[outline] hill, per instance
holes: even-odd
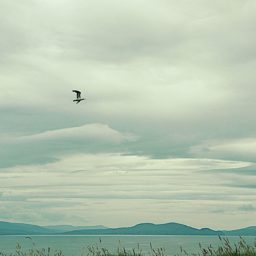
[[[65,225],[52,225],[48,226],[44,226],[45,228],[53,230],[59,233],[71,231],[78,230],[96,229],[106,229],[107,227],[101,225],[91,226],[81,226]]]
[[[250,226],[252,227],[248,227],[235,230],[227,231],[223,231],[224,234],[228,236],[256,236],[256,226]]]
[[[199,229],[182,224],[172,222],[164,224],[143,223],[133,226],[129,227],[111,228],[107,228],[103,226],[82,226],[62,225],[58,225],[46,226],[44,227],[36,225],[20,223],[12,223],[8,222],[0,221],[0,235],[51,235],[56,234],[69,235],[203,235],[221,235],[230,236],[256,236],[256,226],[254,226],[233,230],[220,230],[218,231],[207,228]]]
[[[53,230],[39,226],[30,224],[18,223],[12,223],[8,222],[0,221],[0,235],[29,235],[48,234],[53,234],[55,233]]]
[[[63,233],[70,235],[80,235],[84,234],[89,235],[117,235],[121,234],[126,235],[223,235],[222,231],[215,231],[207,228],[199,229],[194,228],[186,225],[175,223],[158,224],[146,223],[142,223],[131,227],[115,228],[86,230],[77,230]]]

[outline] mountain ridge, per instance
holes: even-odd
[[[48,234],[52,234],[55,232],[50,229],[48,229],[38,225],[29,224],[21,223],[15,223],[3,221],[0,221],[0,235],[32,235],[43,234],[41,235]]]
[[[91,229],[104,229],[108,228],[102,225],[88,226],[81,226],[65,225],[48,225],[46,226],[42,226],[45,228],[55,230],[57,232],[66,232],[76,230],[86,229],[84,230]]]
[[[163,224],[145,223],[140,223],[130,227],[110,228],[103,230],[77,230],[63,233],[69,235],[95,235],[99,234],[106,235],[122,235],[120,234],[127,235],[223,235],[223,231],[217,231],[207,228],[199,229],[183,224],[173,222]]]
[[[187,225],[174,222],[165,223],[161,224],[147,223],[140,223],[129,227],[107,228],[104,226],[99,225],[93,226],[82,226],[62,225],[58,225],[42,226],[30,224],[20,223],[15,223],[3,221],[0,221],[0,235],[200,235],[235,236],[256,236],[256,226],[251,226],[243,228],[232,230],[214,230],[210,228],[206,227],[202,228],[195,228]],[[79,229],[72,229],[77,228]]]

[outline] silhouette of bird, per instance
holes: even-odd
[[[81,98],[81,91],[75,90],[71,90],[76,93],[76,97],[78,97],[72,101],[77,103],[75,104],[77,104],[81,101],[86,99],[85,98]]]
[[[33,240],[30,236],[26,236],[25,239],[30,239],[33,245],[34,246],[35,246],[35,242]]]

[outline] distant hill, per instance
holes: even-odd
[[[131,227],[115,228],[87,230],[78,230],[67,232],[64,234],[73,235],[80,235],[84,234],[89,235],[117,235],[121,234],[126,235],[223,235],[223,232],[219,231],[215,231],[207,228],[199,229],[194,228],[186,225],[175,223],[157,224],[147,223],[143,223]]]
[[[256,236],[256,226],[255,226],[234,230],[227,231],[229,230],[218,231],[207,228],[198,229],[183,224],[175,223],[171,222],[171,223],[162,224],[142,223],[131,227],[111,228],[107,228],[103,226],[83,226],[61,225],[55,225],[43,227],[36,225],[27,224],[19,223],[13,223],[0,221],[0,235],[51,235],[55,234],[70,235],[202,235],[206,235],[245,236]]]
[[[52,225],[48,226],[43,226],[48,229],[55,230],[57,232],[65,232],[77,230],[82,230],[93,229],[97,230],[95,229],[106,229],[107,227],[101,225],[91,226],[80,226],[64,225]]]
[[[0,221],[0,235],[28,235],[47,234],[53,234],[55,233],[53,230],[45,228],[40,226],[28,224],[18,223],[13,223]]]
[[[240,229],[228,231],[223,231],[224,234],[228,236],[256,236],[256,226],[250,226],[252,227],[248,227]]]

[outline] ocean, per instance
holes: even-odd
[[[189,253],[196,253],[200,251],[199,242],[204,247],[211,245],[215,247],[221,244],[220,239],[216,236],[171,236],[173,235],[153,236],[117,235],[93,236],[89,235],[73,236],[58,236],[44,235],[30,236],[30,238],[26,238],[26,236],[10,236],[2,235],[0,238],[0,252],[10,253],[15,252],[15,247],[19,243],[23,250],[28,250],[32,248],[46,248],[50,247],[52,252],[55,250],[61,250],[65,256],[74,256],[87,255],[88,251],[88,246],[97,246],[106,248],[111,252],[116,252],[118,248],[126,248],[126,250],[138,249],[143,251],[146,255],[150,255],[150,242],[153,248],[164,248],[167,255],[176,255],[181,252],[181,247]],[[252,245],[256,241],[256,237],[243,237],[248,244]],[[240,237],[228,237],[232,245],[233,244],[239,241]]]

